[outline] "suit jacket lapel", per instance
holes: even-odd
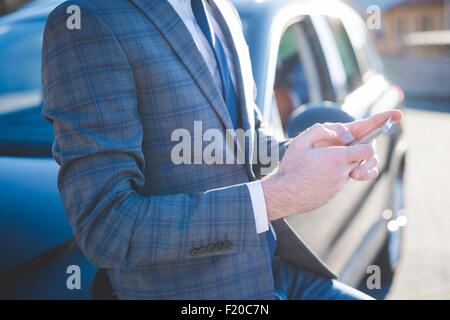
[[[226,106],[221,94],[214,84],[214,82],[209,70],[190,33],[181,19],[176,12],[168,2],[164,0],[131,0],[153,23],[159,30],[166,39],[207,98],[222,121],[226,129],[234,128]]]
[[[251,171],[251,166],[253,155],[255,136],[255,122],[254,84],[248,47],[244,38],[239,18],[233,10],[234,10],[225,0],[213,0],[209,2],[214,11],[217,21],[221,27],[223,33],[226,38],[227,44],[233,57],[234,64],[238,85],[238,92],[243,129],[250,131],[250,141],[245,146],[246,159],[248,159],[250,174],[253,175]]]

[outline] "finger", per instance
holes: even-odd
[[[346,145],[353,141],[355,139],[354,138],[351,132],[344,124],[340,123],[323,123],[326,128],[336,132],[337,136],[337,141],[342,145]]]
[[[351,163],[344,164],[344,169],[350,180],[351,175],[350,177],[350,175],[353,170],[360,165],[358,164],[360,163],[355,162],[351,162]]]
[[[364,176],[371,170],[377,167],[378,163],[378,159],[379,158],[375,157],[363,162],[351,171],[350,175],[353,179],[357,180]]]
[[[379,174],[379,172],[378,168],[374,168],[370,170],[366,173],[366,174],[359,178],[354,180],[361,181],[366,181],[373,180],[377,178]]]
[[[378,126],[382,123],[386,121],[387,119],[392,118],[392,120],[396,122],[400,122],[404,114],[399,110],[391,110],[377,114],[376,114],[369,118],[352,122],[345,125],[352,133],[356,138],[360,138],[365,133]]]
[[[320,124],[316,124],[311,127],[302,133],[299,137],[303,144],[308,147],[314,146],[314,144],[320,142],[318,141],[336,140],[337,136],[337,135],[334,131],[327,129],[324,125]]]
[[[372,144],[361,144],[345,147],[331,147],[328,149],[332,150],[334,149],[336,153],[334,158],[341,163],[350,163],[354,162],[359,163],[365,160],[372,159],[375,155],[375,151]]]

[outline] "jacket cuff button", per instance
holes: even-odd
[[[232,242],[228,240],[224,242],[223,245],[223,249],[225,250],[229,250],[233,248],[233,242]]]

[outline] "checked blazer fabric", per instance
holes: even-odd
[[[62,3],[49,15],[44,34],[42,76],[44,95],[43,115],[54,124],[53,156],[60,166],[58,185],[63,203],[77,243],[89,260],[99,268],[106,268],[117,295],[122,299],[274,299],[274,290],[271,261],[265,235],[256,233],[252,204],[246,183],[259,178],[260,167],[257,160],[244,165],[174,164],[171,158],[172,148],[180,141],[171,141],[171,134],[181,127],[193,133],[194,121],[201,121],[203,130],[233,128],[222,94],[214,85],[208,69],[186,27],[168,2],[159,0],[76,0]],[[233,48],[233,56],[238,73],[239,89],[237,93],[243,127],[252,131],[251,139],[280,144],[282,152],[287,144],[275,140],[265,134],[254,100],[253,83],[242,76],[251,74],[250,58],[237,15],[229,1],[216,0],[213,7],[227,38],[227,45]],[[334,276],[294,233],[282,219],[273,223],[278,237],[278,255],[289,262],[328,277]],[[66,25],[68,5],[79,5],[81,13],[81,29],[69,30]],[[245,153],[252,160],[254,144],[245,145]]]

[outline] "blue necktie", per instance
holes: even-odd
[[[219,39],[214,33],[208,21],[205,5],[202,0],[191,0],[192,9],[198,25],[204,34],[210,45],[214,53],[217,62],[221,77],[222,85],[222,94],[232,120],[234,128],[238,128],[238,123],[237,100],[228,65],[225,52],[222,44]],[[265,233],[268,243],[270,255],[270,259],[273,257],[276,249],[276,242],[272,229],[271,231],[272,226],[270,224],[270,229]]]
[[[210,25],[208,20],[205,6],[202,0],[192,0],[191,4],[194,15],[199,26],[209,43],[214,53],[217,62],[222,84],[222,94],[234,127],[236,130],[239,126],[238,115],[237,98],[230,73],[230,70],[228,65],[224,48],[218,37],[214,33],[212,28]]]

